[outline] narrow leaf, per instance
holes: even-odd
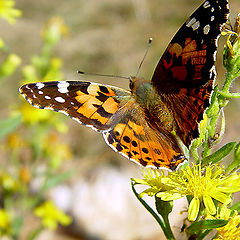
[[[230,172],[229,171],[237,170],[240,166],[240,142],[235,146],[234,153],[234,159],[232,163],[230,164],[229,165],[226,170],[226,171]]]
[[[240,201],[237,202],[237,203],[233,205],[230,209],[234,211],[235,209],[239,214],[240,210]]]
[[[21,123],[21,119],[22,119],[21,115],[16,116],[12,117],[6,119],[0,120],[0,139],[4,137],[6,135],[14,131]]]
[[[43,192],[44,192],[63,182],[69,178],[74,172],[74,170],[70,171],[69,171],[62,173],[63,174],[48,177],[47,181],[46,181],[41,190]]]
[[[228,222],[227,220],[215,219],[217,220],[206,220],[195,222],[192,223],[188,228],[189,231],[193,232],[201,230],[210,229],[214,229],[225,226]]]
[[[232,142],[228,143],[218,150],[212,154],[202,159],[202,162],[206,164],[211,163],[216,163],[221,160],[229,154],[233,149],[236,144],[236,142]]]

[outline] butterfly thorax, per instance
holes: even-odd
[[[159,129],[160,128],[170,132],[173,130],[174,123],[174,119],[172,113],[164,102],[163,100],[163,96],[158,93],[155,89],[150,81],[141,78],[137,78],[135,77],[131,79],[130,84],[130,88],[132,93],[135,98],[135,100],[141,107],[144,111],[144,117],[152,123],[151,127]]]

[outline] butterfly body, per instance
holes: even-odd
[[[29,103],[38,108],[49,109],[66,114],[83,125],[91,127],[95,130],[102,133],[107,144],[117,152],[141,165],[174,170],[187,159],[180,145],[190,146],[192,140],[199,136],[198,126],[203,117],[204,111],[208,106],[216,74],[214,65],[216,57],[217,40],[229,14],[228,0],[207,0],[191,15],[174,36],[159,62],[150,81],[135,77],[130,77],[130,91],[115,87],[96,83],[80,81],[56,81],[26,84],[18,90]]]
[[[164,97],[163,94],[158,94],[156,90],[153,86],[151,82],[143,79],[133,78],[132,83],[130,88],[132,93],[132,96],[137,104],[142,108],[142,111],[146,120],[151,126],[153,128],[159,129],[158,128],[159,125],[167,131],[170,132],[173,130],[174,124],[174,118],[171,111],[162,99]]]

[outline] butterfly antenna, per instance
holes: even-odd
[[[77,73],[83,75],[98,76],[109,77],[113,78],[117,78],[128,79],[128,80],[131,78],[117,75],[105,74],[91,73],[86,72],[78,70]]]
[[[139,66],[137,71],[136,76],[137,77],[141,68],[144,61],[146,57],[152,42],[152,38],[149,38],[148,45],[146,51],[142,60]]]

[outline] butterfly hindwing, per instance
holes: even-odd
[[[133,103],[132,105],[128,107],[117,123],[113,127],[110,131],[103,132],[104,137],[109,146],[111,146],[114,150],[119,152],[126,157],[138,163],[143,166],[150,166],[160,168],[166,168],[174,170],[186,159],[181,150],[176,140],[173,136],[162,129],[151,128],[144,117],[144,111],[137,103]]]
[[[130,96],[129,92],[122,89],[89,82],[75,81],[54,81],[50,82],[27,84],[20,88],[20,93],[35,107],[42,109],[50,109],[58,112],[62,112],[84,125],[90,126],[96,130],[107,130],[112,124],[112,122],[115,118],[115,114],[126,102]]]

